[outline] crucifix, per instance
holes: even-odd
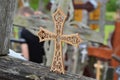
[[[54,21],[55,27],[55,33],[53,33],[49,31],[44,29],[45,28],[40,28],[40,30],[38,34],[38,35],[40,39],[40,41],[51,40],[55,40],[55,46],[53,59],[51,67],[51,71],[64,74],[65,72],[64,67],[64,63],[62,51],[62,42],[65,42],[72,45],[77,46],[78,46],[81,41],[82,41],[77,33],[76,34],[66,35],[63,34],[63,29],[64,23],[66,19],[66,16],[60,8],[58,8],[55,13],[54,12],[52,16]]]
[[[99,59],[96,64],[93,66],[95,67],[97,72],[96,73],[96,79],[99,80],[100,80],[101,71],[100,73],[100,70],[104,67],[101,65],[101,61]]]

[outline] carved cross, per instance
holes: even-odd
[[[100,70],[104,67],[101,65],[101,61],[99,59],[95,65],[94,63],[94,67],[95,67],[97,72],[96,75],[96,80],[100,80],[101,71],[100,73]]]
[[[66,19],[66,16],[65,15],[59,7],[56,12],[52,15],[54,21],[55,27],[55,33],[53,33],[49,31],[42,28],[40,28],[40,30],[38,34],[38,35],[40,39],[40,41],[51,40],[55,40],[55,46],[53,59],[51,67],[51,71],[52,71],[64,74],[65,72],[64,68],[64,64],[62,50],[62,42],[65,42],[75,46],[79,46],[77,45],[82,41],[79,36],[78,34],[64,35],[63,34],[63,29],[64,23]]]

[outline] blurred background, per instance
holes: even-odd
[[[98,42],[92,41],[89,43],[93,46],[98,48],[94,48],[96,49],[90,47],[90,51],[89,52],[89,47],[88,42],[90,41],[81,44],[79,47],[79,49],[74,48],[69,45],[67,45],[67,49],[65,48],[66,49],[65,52],[63,50],[65,62],[65,67],[66,71],[83,75],[90,77],[97,78],[97,80],[119,80],[118,77],[120,75],[119,73],[115,74],[113,73],[116,73],[116,68],[119,68],[119,65],[114,65],[116,66],[110,65],[112,60],[111,55],[112,57],[112,53],[117,53],[117,50],[119,53],[119,48],[115,48],[115,50],[112,48],[114,43],[114,38],[112,41],[113,32],[115,32],[118,28],[115,30],[115,27],[120,25],[119,24],[119,23],[116,24],[115,22],[119,22],[120,16],[120,0],[94,0],[97,1],[97,8],[95,9],[87,15],[89,18],[89,20],[87,24],[92,31],[90,32],[100,32],[98,33],[104,37],[95,36],[91,38],[93,38],[97,41],[98,39]],[[47,24],[47,21],[52,21],[50,16],[51,14],[51,9],[52,3],[54,6],[54,3],[58,0],[18,0],[18,2],[16,8],[16,13],[14,19],[14,24],[13,31],[11,35],[11,41],[10,48],[16,52],[22,55],[24,58],[33,62],[40,63],[41,65],[41,63],[46,66],[50,66],[50,62],[47,63],[48,58],[46,54],[48,53],[52,53],[49,51],[53,51],[50,45],[53,45],[52,42],[48,41],[49,42],[45,42],[37,43],[39,42],[39,38],[36,35],[39,30],[40,24],[42,24],[44,23],[49,26],[49,24]],[[77,12],[77,9],[75,9],[74,18],[74,20],[79,21],[81,22],[84,17],[83,15],[80,15],[82,10],[81,10]],[[97,73],[97,68],[94,67],[94,65],[99,59],[102,66],[103,64],[103,68],[101,71],[100,75],[97,76],[98,73],[99,75],[99,70]],[[101,23],[97,24],[88,24],[90,20],[91,21],[97,21],[101,20],[102,22],[101,16],[104,18],[102,23],[104,23],[101,29]],[[72,0],[77,2],[74,3],[77,5],[85,4],[83,0]],[[85,53],[86,54],[88,54],[86,59],[85,57],[85,59],[87,62],[81,62],[82,58],[81,56]],[[120,60],[119,56],[117,59],[118,63]],[[63,43],[62,45],[64,48],[66,44]],[[119,34],[116,33],[118,38],[120,34],[118,31]],[[51,55],[48,57],[52,59],[52,56]],[[48,28],[46,29],[50,30],[52,29]],[[87,36],[88,39],[91,36]],[[102,37],[103,41],[100,41]],[[47,47],[44,47],[44,45],[47,45]],[[47,27],[41,26],[45,28]],[[36,48],[40,48],[39,50]],[[97,53],[101,53],[101,55],[99,54]],[[119,38],[118,41],[116,42],[119,42]],[[35,28],[32,27],[36,26],[35,27]],[[91,54],[94,53],[96,54]],[[119,55],[120,57],[120,54],[118,54]],[[87,0],[89,1],[91,0]],[[43,23],[42,21],[43,19]],[[106,56],[107,54],[107,58]],[[99,58],[100,56],[100,60]],[[116,76],[117,74],[117,78]]]

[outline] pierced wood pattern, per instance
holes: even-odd
[[[39,36],[40,42],[47,40],[55,40],[56,36],[57,35],[53,33],[41,27],[40,26],[40,30],[38,34]]]
[[[69,35],[62,35],[61,38],[62,41],[75,46],[78,47],[78,44],[82,41],[79,37],[79,34],[73,34]]]
[[[76,46],[82,41],[79,36],[78,34],[64,35],[63,34],[63,29],[64,23],[66,19],[66,15],[64,14],[60,8],[59,7],[55,13],[54,13],[52,17],[53,17],[53,20],[55,24],[55,33],[50,32],[42,28],[40,28],[40,30],[38,34],[38,35],[40,39],[40,41],[51,40],[55,40],[55,46],[53,59],[51,67],[51,71],[64,74],[65,72],[64,67],[64,63],[62,51],[62,42],[65,42]]]

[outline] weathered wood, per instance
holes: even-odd
[[[99,24],[101,22],[98,20],[88,20],[88,24]],[[108,25],[114,25],[115,21],[105,21],[105,24]]]
[[[61,74],[54,73],[49,71],[49,67],[46,67],[39,64],[27,61],[20,60],[15,58],[12,58],[8,56],[4,57],[0,57],[0,79],[3,80],[96,80],[94,79],[83,76],[68,74],[68,73],[63,75]]]
[[[105,18],[106,6],[104,3],[101,7],[100,13],[101,11],[100,16],[100,23],[99,24],[100,28],[100,32],[103,37],[104,37],[104,30],[105,22]]]
[[[12,26],[13,19],[13,15],[14,13],[16,0],[0,0],[0,55],[4,55],[8,54],[9,44],[9,39],[12,28],[11,26]]]

